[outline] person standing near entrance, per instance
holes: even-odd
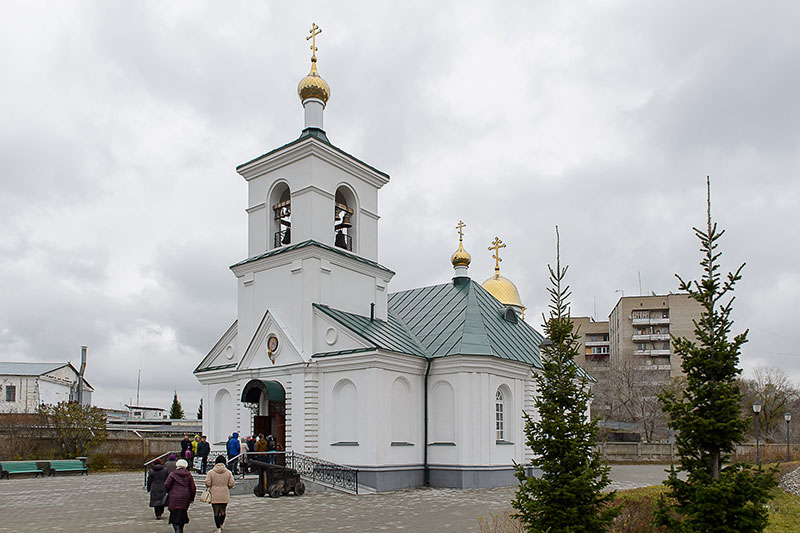
[[[235,431],[227,443],[226,449],[228,458],[228,463],[231,464],[230,462],[241,453],[241,449],[237,431],[236,433]],[[232,464],[233,473],[235,474],[238,472],[237,463]]]
[[[267,446],[267,451],[273,453],[269,453],[268,458],[268,462],[271,464],[276,464],[276,458],[277,442],[271,433],[270,435],[267,436],[266,442]]]
[[[211,494],[211,501],[215,524],[217,533],[221,532],[227,513],[227,506],[230,500],[230,491],[235,485],[234,479],[232,474],[226,467],[224,457],[218,456],[212,469],[207,475],[204,483]]]
[[[207,463],[208,457],[210,453],[210,445],[207,441],[207,437],[203,435],[197,445],[197,455],[201,460],[201,473],[206,475],[207,469]]]
[[[254,451],[258,453],[256,457],[258,461],[265,462],[268,460],[266,455],[267,449],[267,444],[263,433],[258,435],[258,439],[254,447]]]

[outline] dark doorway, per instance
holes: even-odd
[[[241,399],[242,402],[261,406],[266,404],[266,412],[260,407],[258,412],[253,419],[253,429],[254,437],[262,433],[265,437],[271,433],[278,443],[279,451],[286,451],[285,410],[285,392],[282,385],[276,381],[256,380],[251,380],[244,388]],[[281,453],[276,459],[278,464],[285,465],[285,456]],[[264,401],[262,404],[262,396]]]

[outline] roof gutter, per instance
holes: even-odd
[[[424,379],[424,437],[423,446],[424,454],[423,458],[424,468],[424,486],[430,486],[430,472],[428,462],[428,431],[429,415],[428,402],[429,390],[428,385],[430,369],[431,369],[432,358],[427,358],[427,362],[426,371]]]

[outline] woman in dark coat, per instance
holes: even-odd
[[[147,490],[150,494],[149,506],[154,508],[155,519],[161,519],[167,500],[167,491],[165,484],[168,474],[166,469],[160,459],[156,459],[147,478]]]
[[[169,523],[173,525],[175,533],[182,533],[184,529],[184,525],[189,522],[188,509],[191,503],[193,503],[196,492],[196,486],[191,474],[187,469],[188,463],[182,459],[177,461],[176,466],[176,470],[169,474],[165,483],[165,487],[169,493],[169,502],[168,507],[170,511]]]

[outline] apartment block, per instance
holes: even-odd
[[[610,349],[613,361],[629,361],[633,368],[648,373],[651,381],[668,382],[671,378],[681,376],[681,359],[674,354],[670,336],[694,338],[694,320],[700,318],[701,306],[686,294],[669,294],[665,295],[637,296],[622,297],[611,312],[608,320]]]
[[[594,387],[596,396],[591,411],[600,418],[606,427],[640,429],[650,422],[659,410],[655,406],[655,394],[674,377],[682,375],[681,358],[674,353],[671,336],[694,338],[694,320],[700,318],[701,306],[686,294],[670,294],[666,295],[634,296],[621,297],[605,321],[599,322],[587,317],[572,317],[580,337],[579,355],[575,361],[597,380]],[[652,434],[653,423],[642,432]]]

